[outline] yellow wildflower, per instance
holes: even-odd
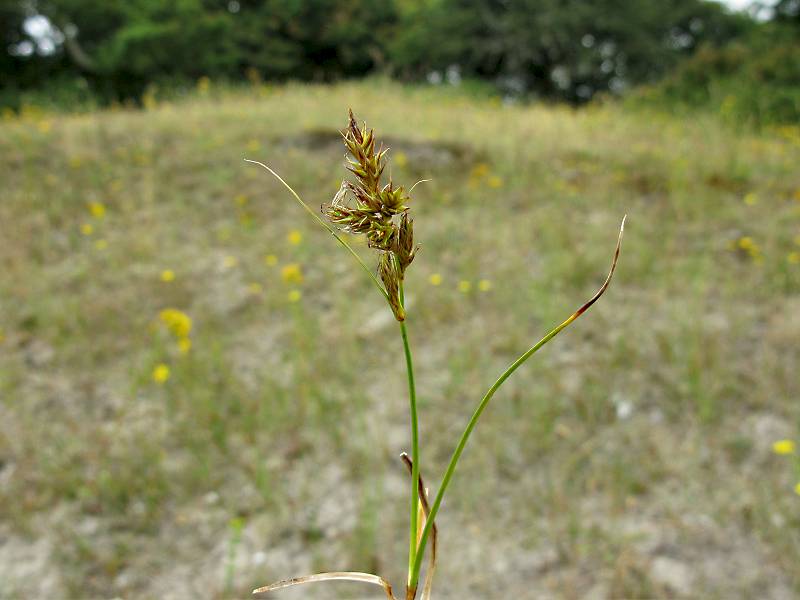
[[[492,287],[492,283],[490,280],[486,279],[481,279],[478,284],[478,289],[483,292],[488,292]]]
[[[173,270],[169,269],[165,269],[160,273],[160,278],[162,282],[172,282],[175,278],[175,274]]]
[[[192,320],[185,312],[172,308],[161,310],[159,314],[159,319],[165,324],[172,334],[179,338],[184,338],[189,336],[192,328]]]
[[[747,253],[755,262],[763,262],[763,257],[760,248],[752,238],[748,236],[743,236],[737,241],[736,246]]]
[[[795,445],[794,441],[787,439],[782,439],[784,440],[779,440],[773,443],[772,448],[774,453],[781,455],[787,455],[795,453]]]
[[[273,254],[269,254],[264,257],[264,261],[267,266],[274,266],[276,265],[278,261],[277,257]]]
[[[100,202],[95,201],[87,203],[88,209],[92,216],[98,219],[104,218],[106,212],[106,208],[104,204]]]
[[[300,284],[303,280],[302,270],[299,264],[292,263],[284,266],[281,270],[281,277],[285,283],[293,283]]]
[[[288,298],[289,302],[297,302],[301,299],[302,295],[301,291],[300,290],[294,289],[295,290],[291,290],[288,294]]]
[[[749,192],[751,193],[746,194],[743,199],[744,203],[749,206],[753,206],[757,204],[758,203],[758,199],[757,195],[753,192]]]
[[[256,295],[260,294],[263,290],[262,286],[258,283],[257,282],[253,282],[248,285],[248,290],[250,294]]]
[[[142,103],[144,107],[148,110],[152,110],[156,108],[158,104],[158,101],[156,95],[157,91],[156,86],[151,85],[147,88],[142,96]]]
[[[794,490],[797,495],[800,495],[800,482],[799,482],[794,486]]]
[[[211,82],[210,78],[206,76],[203,76],[198,79],[197,84],[197,91],[202,95],[207,94],[211,86]]]
[[[795,448],[793,440],[779,440],[772,445],[772,451],[776,454],[794,454],[794,450]]]
[[[38,128],[41,133],[47,133],[51,130],[52,126],[52,122],[48,120],[43,120],[38,123]]]
[[[192,344],[191,339],[187,337],[183,337],[178,340],[178,347],[180,354],[185,355],[191,350]]]
[[[256,152],[260,150],[261,146],[260,142],[256,139],[251,139],[247,144],[247,149],[252,152]]]
[[[463,293],[468,293],[471,289],[471,282],[466,280],[461,280],[458,284],[458,290]]]
[[[495,188],[499,188],[503,186],[503,180],[501,177],[497,176],[492,176],[488,178],[487,183],[490,187]]]
[[[438,273],[434,273],[429,276],[429,283],[434,286],[439,286],[442,282],[442,276]]]
[[[90,236],[94,232],[94,228],[92,224],[90,223],[83,223],[80,228],[81,233],[85,236]]]
[[[154,369],[152,373],[152,377],[153,381],[159,384],[163,384],[169,379],[170,375],[170,368],[166,364],[160,363]]]
[[[229,255],[224,257],[223,262],[223,269],[230,269],[236,267],[238,264],[238,259],[234,256]]]
[[[300,231],[296,230],[291,230],[287,236],[288,242],[292,245],[299,245],[302,241],[302,235]]]
[[[787,261],[791,264],[800,264],[800,252],[795,251],[791,251],[787,256]]]
[[[108,244],[107,240],[103,239],[98,239],[95,243],[95,248],[98,250],[104,250],[107,248]]]
[[[485,163],[477,163],[473,168],[471,172],[471,177],[478,178],[486,176],[489,172],[489,166]]]

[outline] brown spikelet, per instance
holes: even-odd
[[[362,135],[352,110],[353,109],[349,109],[349,116],[348,131],[352,136],[359,145],[363,140]]]
[[[395,187],[392,181],[381,186],[381,179],[386,166],[387,150],[380,144],[377,153],[374,131],[366,126],[360,127],[351,109],[347,127],[342,133],[344,145],[348,153],[346,168],[355,178],[351,181],[343,181],[332,201],[322,207],[322,212],[336,227],[353,234],[366,236],[369,247],[382,252],[378,270],[395,317],[401,322],[405,317],[400,292],[405,270],[413,261],[416,251],[413,236],[413,222],[408,213],[409,197],[402,186]]]
[[[399,321],[403,321],[405,317],[404,309],[401,303],[399,293],[399,287],[401,279],[398,265],[395,256],[390,252],[386,252],[382,254],[379,264],[378,273],[384,285],[389,298],[389,302],[395,317]]]
[[[407,212],[404,212],[401,217],[397,235],[393,249],[393,251],[397,257],[400,267],[401,273],[404,273],[405,269],[410,265],[414,258],[416,253],[416,249],[413,238],[413,219],[410,218]]]

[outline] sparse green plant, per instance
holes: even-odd
[[[346,248],[368,274],[388,304],[399,325],[407,370],[411,439],[411,457],[404,453],[400,456],[411,474],[409,552],[405,599],[413,600],[417,597],[425,551],[430,541],[429,562],[422,589],[422,600],[430,600],[437,558],[438,531],[435,522],[441,504],[469,438],[493,396],[511,374],[561,331],[566,328],[598,300],[608,288],[618,260],[625,219],[623,218],[609,273],[599,290],[564,322],[554,328],[510,365],[491,386],[480,401],[459,439],[432,502],[422,478],[420,466],[419,422],[413,362],[407,329],[404,290],[404,274],[415,258],[418,248],[415,243],[409,205],[410,197],[402,186],[396,187],[392,181],[382,184],[388,150],[376,145],[374,130],[367,128],[366,123],[360,126],[350,110],[348,126],[343,133],[344,143],[349,155],[347,169],[354,175],[355,181],[345,180],[331,202],[322,206],[322,212],[333,225],[328,223],[309,207],[286,181],[268,166],[258,161],[246,160],[265,168],[285,186],[302,206]],[[347,580],[380,585],[390,600],[395,599],[390,583],[379,575],[357,572],[328,572],[284,580],[253,590],[255,595],[307,583],[336,580]],[[377,276],[338,232],[336,228],[347,233],[366,236],[369,247],[379,252]]]
[[[228,548],[227,563],[225,571],[225,585],[226,595],[232,595],[234,586],[236,552],[241,542],[242,532],[244,525],[244,521],[241,517],[232,518],[229,524],[229,543]]]

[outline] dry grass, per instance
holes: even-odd
[[[37,116],[0,123],[0,274],[0,596],[244,597],[255,584],[316,570],[374,570],[402,582],[407,532],[407,476],[397,456],[409,448],[402,353],[395,322],[367,279],[264,171],[242,162],[244,156],[270,163],[314,206],[329,201],[339,186],[343,153],[337,131],[349,105],[390,141],[397,181],[434,180],[415,189],[416,238],[423,246],[406,280],[408,323],[416,352],[426,479],[434,484],[482,388],[529,344],[571,312],[601,282],[621,214],[629,213],[626,245],[615,284],[601,304],[509,380],[470,442],[441,516],[441,557],[436,598],[791,597],[800,592],[800,498],[791,491],[800,476],[795,458],[772,454],[775,439],[797,438],[800,421],[800,265],[792,262],[800,249],[800,149],[795,136],[736,134],[710,119],[688,122],[607,107],[576,112],[558,107],[509,107],[444,91],[373,82],[332,87],[293,86],[242,93],[217,92],[142,112],[112,111],[80,116]],[[192,317],[191,350],[184,355],[157,316],[165,308],[177,308]],[[330,587],[280,597],[331,597]],[[170,377],[159,385],[151,375],[162,362]],[[92,216],[89,202],[103,203],[105,216]],[[341,598],[364,592],[342,585]]]

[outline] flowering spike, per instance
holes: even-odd
[[[399,295],[400,275],[400,271],[396,260],[394,256],[391,252],[385,252],[381,257],[378,270],[380,278],[383,282],[389,298],[389,302],[396,319],[402,322],[405,318],[404,308],[401,303]]]
[[[348,153],[346,168],[355,177],[355,181],[344,181],[330,204],[322,207],[322,211],[334,225],[349,233],[366,235],[369,247],[382,251],[378,271],[395,317],[400,321],[405,318],[399,291],[406,269],[413,261],[416,250],[413,239],[413,220],[407,215],[409,198],[402,186],[395,187],[392,180],[381,186],[381,179],[386,167],[385,159],[388,151],[380,142],[376,153],[376,141],[373,129],[369,129],[365,123],[360,128],[351,109],[348,116],[348,126],[342,134],[345,147]]]
[[[360,144],[363,140],[362,135],[354,116],[351,108],[349,111],[349,121],[348,128],[349,132],[357,143]]]
[[[413,262],[416,252],[413,239],[413,220],[409,217],[407,212],[404,212],[401,217],[400,224],[393,251],[397,257],[400,265],[401,273]]]

